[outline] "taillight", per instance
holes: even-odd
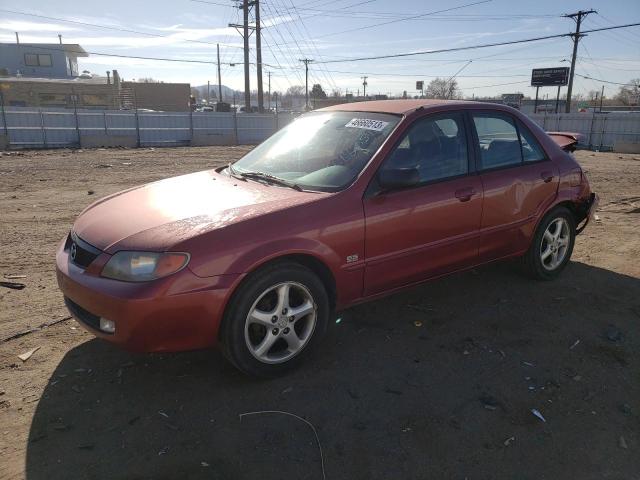
[[[573,169],[567,174],[567,180],[570,186],[574,187],[579,186],[582,184],[583,173],[581,168],[578,167]]]

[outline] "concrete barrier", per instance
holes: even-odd
[[[101,147],[105,148],[112,147],[124,147],[135,148],[137,145],[137,137],[132,135],[115,135],[93,134],[87,135],[83,134],[80,138],[80,144],[82,148],[96,148]]]

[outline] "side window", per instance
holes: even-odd
[[[520,140],[521,140],[523,158],[525,162],[534,162],[546,159],[544,151],[532,133],[523,125],[519,123]]]
[[[50,54],[39,54],[38,57],[38,63],[39,65],[44,67],[48,67],[52,66],[52,58]]]
[[[38,55],[36,54],[26,54],[24,55],[25,61],[25,65],[28,66],[37,66],[39,65],[38,60]]]
[[[25,54],[24,57],[26,66],[39,66],[48,67],[52,66],[52,58],[50,54]]]
[[[491,114],[473,114],[474,122],[478,137],[480,149],[481,163],[483,169],[488,169],[518,164],[522,163],[522,155],[518,133],[515,124],[508,118],[503,116]]]
[[[468,174],[468,163],[467,144],[463,118],[459,113],[429,117],[416,121],[405,135],[385,162],[382,168],[416,168],[419,172],[421,183]]]

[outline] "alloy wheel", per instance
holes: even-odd
[[[545,269],[550,271],[554,270],[561,265],[565,258],[568,250],[570,239],[570,227],[568,221],[562,217],[558,217],[549,223],[544,233],[540,247],[540,257],[542,265]]]
[[[308,343],[313,333],[317,319],[317,307],[309,290],[304,285],[294,282],[287,282],[274,285],[266,289],[253,304],[245,320],[245,342],[251,354],[260,362],[272,364],[283,363],[289,360],[299,353]]]

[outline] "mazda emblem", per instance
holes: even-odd
[[[76,259],[77,251],[77,246],[75,242],[73,242],[70,250],[72,260],[74,260]]]

